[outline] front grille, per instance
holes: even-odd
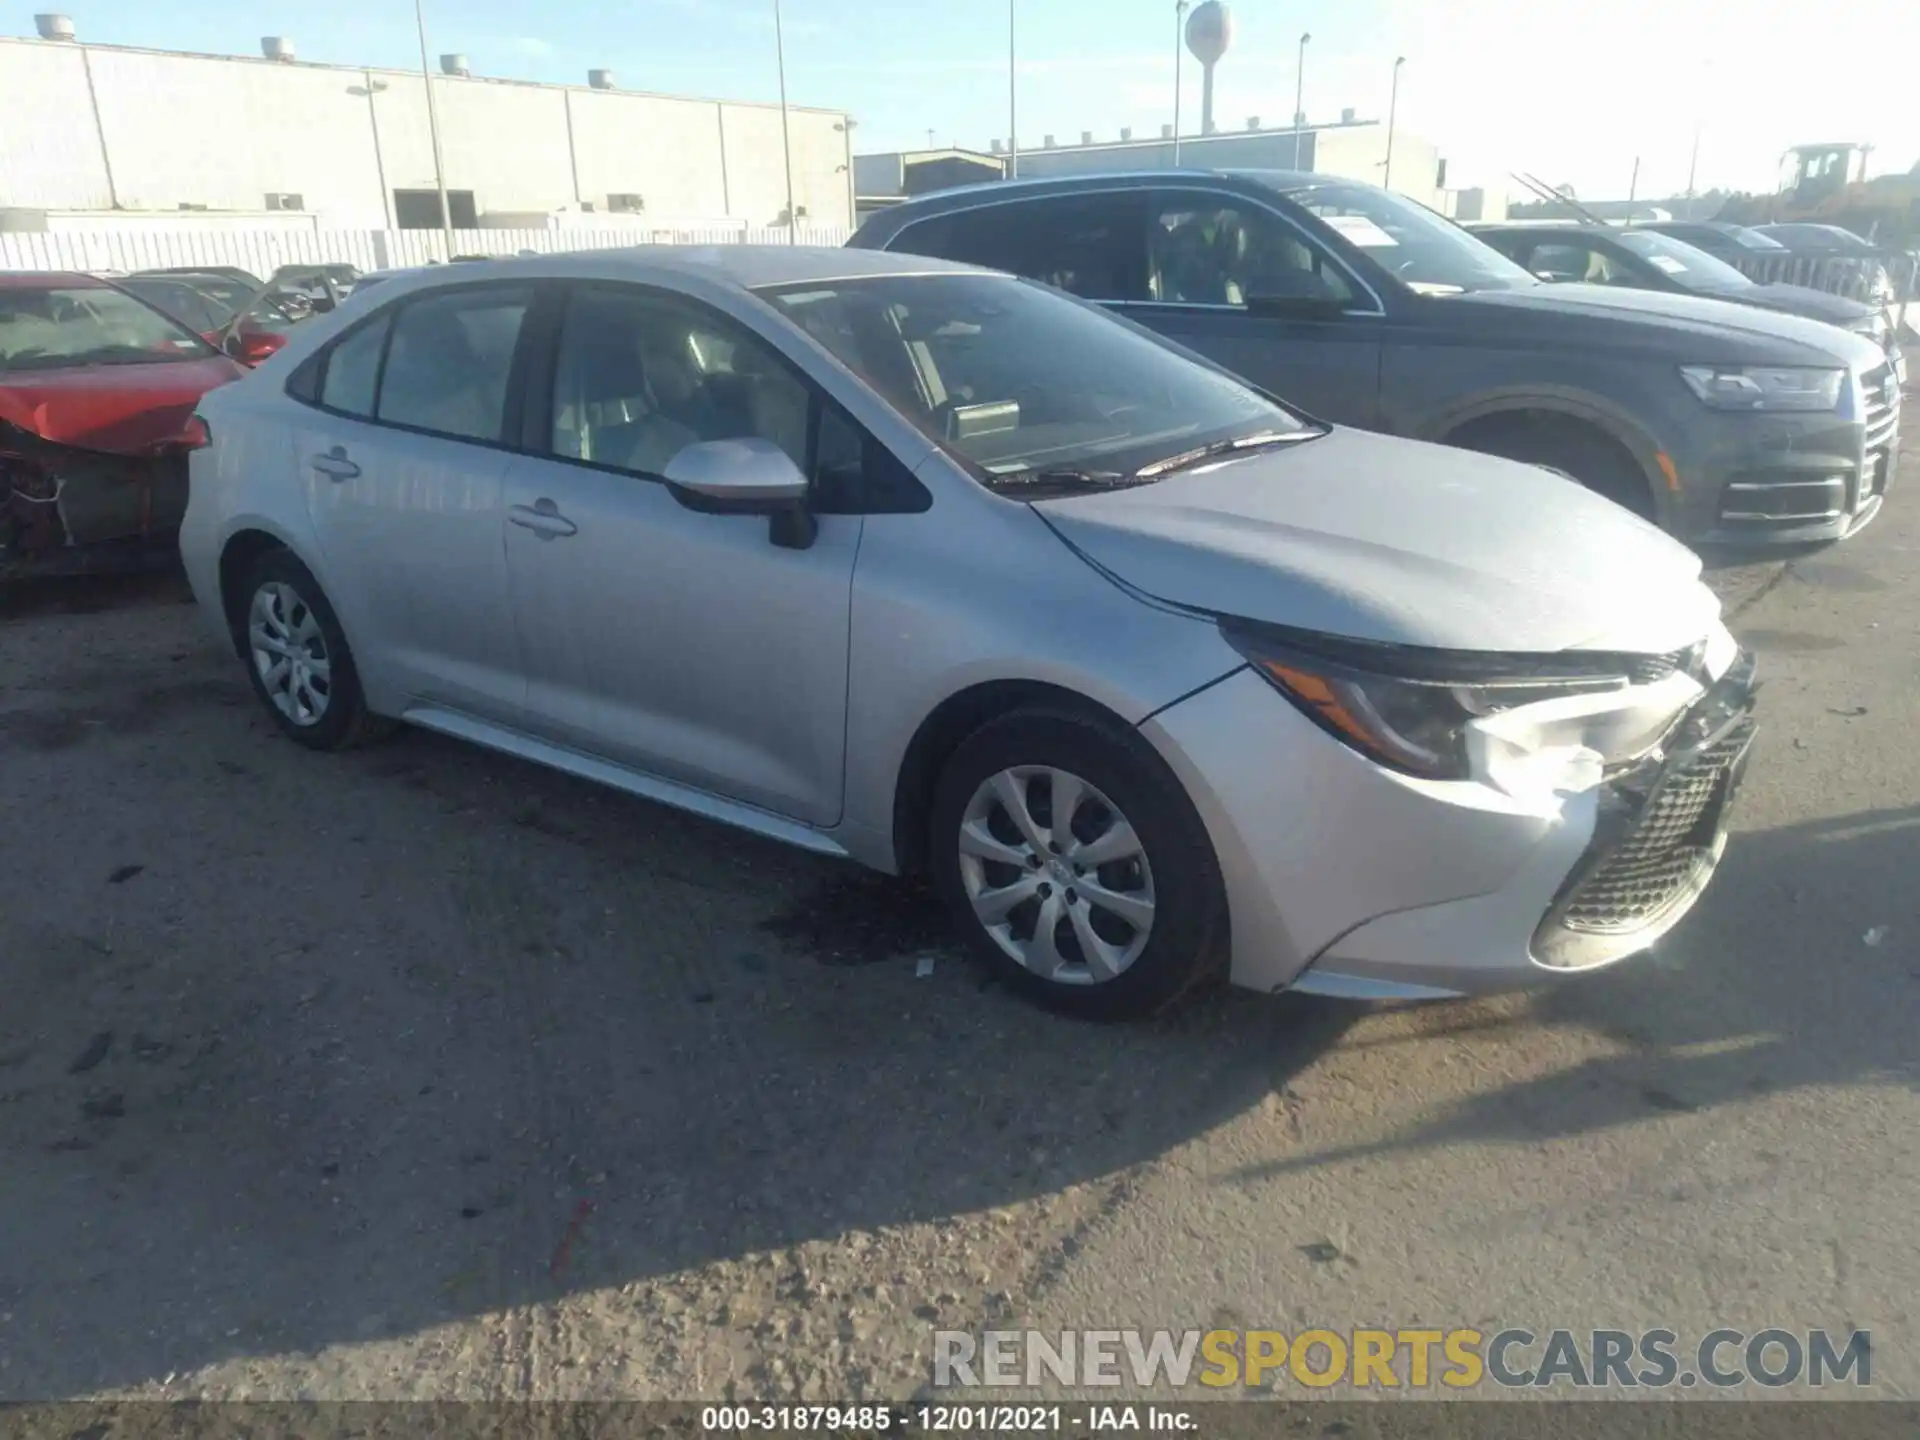
[[[1592,872],[1580,880],[1562,902],[1558,921],[1567,929],[1588,934],[1618,934],[1646,927],[1695,889],[1701,873],[1715,860],[1719,801],[1752,734],[1752,722],[1747,718],[1683,766],[1668,773],[1645,802],[1637,818]]]
[[[1863,376],[1865,438],[1864,447],[1868,453],[1892,447],[1898,432],[1900,393],[1890,365],[1882,365]]]

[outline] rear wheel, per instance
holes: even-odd
[[[242,589],[239,642],[254,690],[284,735],[315,750],[342,749],[374,737],[388,726],[367,711],[357,672],[340,625],[317,581],[291,552],[279,548],[262,554],[249,568]]]
[[[1215,857],[1198,816],[1178,782],[1142,741],[1085,717],[1049,711],[1020,711],[990,722],[958,747],[939,783],[932,814],[931,855],[936,886],[978,954],[1010,987],[1052,1008],[1091,1018],[1123,1020],[1156,1012],[1224,970],[1226,903]]]

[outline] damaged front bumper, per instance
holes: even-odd
[[[8,421],[0,419],[0,580],[32,575],[98,571],[163,562],[172,555],[188,494],[188,446],[174,442],[139,454],[115,454],[48,440]]]

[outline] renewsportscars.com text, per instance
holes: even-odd
[[[1132,1330],[935,1332],[934,1385],[940,1387],[1135,1386],[1139,1388],[1406,1388],[1602,1388],[1606,1389],[1871,1386],[1871,1335],[1865,1331],[1716,1329],[1689,1343],[1672,1330],[1531,1330],[1515,1327],[1494,1332],[1457,1328],[1163,1331]]]

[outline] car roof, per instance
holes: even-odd
[[[701,246],[653,245],[473,261],[385,272],[376,278],[411,281],[407,289],[444,282],[452,284],[497,277],[631,279],[636,281],[686,279],[733,286],[742,289],[856,279],[870,276],[939,273],[980,273],[980,267],[924,257],[836,247],[727,244]]]
[[[112,288],[106,280],[80,272],[0,272],[0,289],[39,289]]]

